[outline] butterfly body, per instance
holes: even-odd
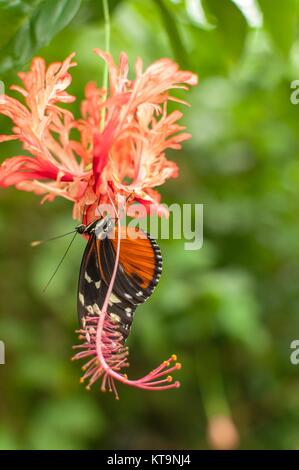
[[[120,251],[119,262],[113,289],[109,299],[108,313],[112,321],[118,325],[118,329],[125,341],[129,334],[136,308],[149,298],[158,282],[162,271],[162,257],[160,249],[156,242],[147,234],[140,229],[125,227],[121,227],[121,233],[114,225],[114,219],[106,216],[87,225],[81,224],[76,229],[80,234],[87,235],[89,239],[82,260],[79,277],[77,306],[79,319],[82,324],[86,315],[92,316],[100,314],[108,289],[115,263],[118,239],[120,237]]]

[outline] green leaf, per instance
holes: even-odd
[[[282,2],[278,0],[258,0],[263,15],[265,28],[267,29],[271,36],[273,42],[282,53],[287,56],[292,45],[295,37],[297,18],[296,12],[297,8],[297,4],[296,0],[285,0]]]
[[[171,46],[173,50],[174,56],[181,66],[185,68],[189,68],[188,54],[186,50],[178,28],[176,19],[173,14],[167,6],[163,0],[153,0],[160,12],[164,25],[166,31],[168,35]]]
[[[216,29],[215,31],[218,35],[225,53],[227,53],[229,61],[234,62],[238,60],[243,51],[247,32],[247,23],[243,15],[237,6],[230,0],[210,0],[204,0],[203,5],[205,10],[206,16],[211,24],[216,24]],[[214,16],[214,22],[212,16]]]
[[[0,65],[0,73],[3,73],[10,69],[24,65],[40,48],[47,45],[55,35],[59,33],[62,29],[66,27],[76,14],[81,4],[81,0],[44,0],[37,4],[36,8],[32,9],[26,20],[16,32],[1,52]]]
[[[26,1],[16,0],[0,0],[0,47],[3,47],[8,41],[15,33],[36,5],[42,1],[40,0],[30,0]]]
[[[76,15],[75,24],[76,27],[84,24],[91,23],[95,23],[102,22],[104,18],[103,9],[103,4],[101,0],[82,0],[81,2],[80,15]],[[110,17],[113,15],[114,11],[124,0],[109,0],[109,9]]]

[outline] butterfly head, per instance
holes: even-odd
[[[115,224],[115,219],[108,216],[104,216],[99,219],[94,221],[91,223],[87,225],[83,224],[81,224],[76,227],[76,231],[80,234],[84,235],[90,235],[95,234],[96,238],[98,239],[102,239],[106,237],[113,229]]]

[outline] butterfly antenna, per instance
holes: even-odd
[[[54,272],[47,283],[43,290],[44,293],[48,287],[56,274],[58,271],[65,258],[71,247],[76,237],[77,233],[77,231],[75,231],[75,233],[70,242],[65,252],[56,268]],[[72,231],[71,233],[73,233]]]
[[[35,247],[39,245],[47,242],[50,241],[56,240],[62,238],[71,234],[75,232],[75,230],[71,230],[73,231],[57,236],[53,237],[43,240],[37,240],[33,241],[30,243],[31,247]]]

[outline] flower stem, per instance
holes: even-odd
[[[110,18],[108,0],[102,0],[104,19],[105,41],[105,51],[109,53],[110,47]],[[108,66],[106,62],[105,63],[103,74],[102,87],[105,91],[105,93],[103,99],[105,101],[107,97],[108,87]],[[106,111],[104,106],[101,112],[101,121],[100,128],[102,132],[105,126],[105,117]]]

